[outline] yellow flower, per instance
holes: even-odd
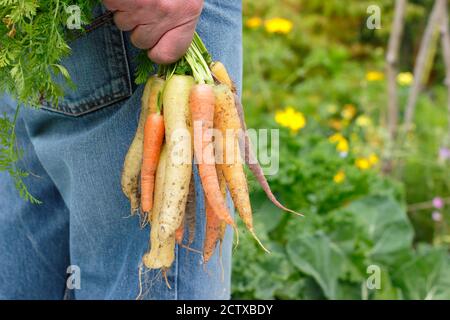
[[[371,120],[368,116],[364,115],[360,115],[356,120],[356,124],[361,127],[367,127],[371,125]]]
[[[356,114],[357,111],[355,106],[351,104],[346,104],[343,109],[341,113],[342,117],[347,120],[351,120]]]
[[[281,18],[276,17],[278,18],[273,18],[266,21],[265,24],[265,28],[268,33],[274,33],[287,34],[291,32],[293,28],[293,22],[287,19]]]
[[[366,75],[366,80],[370,82],[380,81],[384,79],[384,74],[382,72],[376,71],[368,71]]]
[[[336,150],[340,152],[341,153],[347,153],[349,149],[349,145],[347,140],[344,138],[338,142],[336,146]]]
[[[306,120],[303,114],[299,113],[291,120],[290,127],[292,131],[297,132],[301,129],[305,127],[306,124]]]
[[[287,114],[283,111],[277,111],[275,115],[275,121],[279,124],[285,127],[287,127],[289,124],[289,120],[286,115]]]
[[[336,133],[334,134],[328,138],[329,142],[333,143],[337,143],[336,148],[337,151],[341,153],[341,155],[345,155],[344,156],[348,153],[349,149],[349,144],[347,139],[340,133]]]
[[[260,27],[261,26],[263,22],[261,18],[259,17],[253,17],[248,19],[247,18],[246,25],[247,27],[251,29],[255,29]]]
[[[344,181],[346,177],[345,172],[342,170],[340,170],[340,171],[336,173],[337,174],[333,177],[333,181],[337,184],[341,184],[340,183],[344,182]]]
[[[328,141],[332,143],[335,143],[345,139],[341,133],[336,133],[334,134],[328,138]]]
[[[403,86],[407,86],[411,84],[413,82],[414,78],[413,74],[410,72],[402,72],[404,73],[399,73],[397,76],[397,80],[398,84],[402,85]]]
[[[367,159],[369,162],[371,166],[372,166],[376,165],[379,161],[379,160],[378,156],[374,153],[372,153]]]
[[[356,167],[362,170],[366,170],[370,168],[371,166],[371,165],[368,159],[364,158],[357,158],[355,162]]]
[[[289,106],[282,111],[277,111],[275,115],[275,121],[279,124],[285,127],[290,128],[293,132],[297,132],[301,129],[305,127],[306,123],[306,119],[303,114],[303,113],[296,111],[293,107]]]

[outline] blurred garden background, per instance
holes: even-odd
[[[233,299],[450,299],[450,257],[448,252],[450,241],[450,144],[445,61],[441,43],[441,24],[432,28],[422,71],[423,89],[418,96],[410,131],[403,126],[405,109],[415,82],[414,69],[434,3],[430,0],[407,1],[395,78],[399,112],[397,135],[391,135],[389,129],[389,102],[386,56],[394,18],[395,0],[333,0],[244,0],[244,51],[245,59],[243,99],[249,128],[280,128],[280,168],[278,174],[268,177],[272,188],[286,205],[305,214],[304,219],[282,212],[270,203],[253,180],[251,184],[257,232],[273,254],[265,254],[248,235],[242,237],[239,248],[234,253],[233,282]],[[369,29],[366,23],[371,14],[366,11],[371,4],[381,8],[381,29]],[[366,285],[367,280],[378,267],[381,272],[381,282],[378,290]]]

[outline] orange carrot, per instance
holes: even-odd
[[[222,132],[222,140],[217,143],[219,151],[223,156],[222,163],[218,165],[223,173],[231,194],[232,198],[241,218],[249,231],[262,248],[267,251],[261,243],[255,233],[253,225],[253,219],[247,181],[241,159],[239,147],[238,138],[241,129],[239,117],[236,109],[234,105],[234,97],[229,87],[225,85],[217,85],[214,89],[216,96],[216,108],[214,120],[214,126]]]
[[[240,120],[242,130],[244,131],[244,134],[239,136],[240,139],[241,149],[244,153],[245,162],[248,166],[250,170],[255,177],[268,198],[274,205],[283,210],[300,216],[303,215],[286,207],[279,202],[273,193],[261,167],[252,149],[245,122],[245,117],[243,108],[240,99],[237,94],[235,84],[231,79],[225,67],[221,62],[218,61],[211,64],[211,70],[215,77],[219,82],[228,86],[234,94],[235,100],[235,105],[237,109]]]
[[[212,256],[215,250],[217,243],[219,239],[221,227],[221,220],[215,213],[208,201],[205,199],[206,222],[205,241],[204,239],[203,255],[204,263],[208,262]]]
[[[221,193],[215,165],[214,150],[212,138],[212,130],[214,115],[215,98],[212,86],[204,84],[198,84],[192,90],[190,96],[190,106],[192,118],[194,125],[194,152],[197,162],[199,162],[199,173],[207,201],[211,206],[214,213],[222,220],[235,227],[235,224],[228,212],[225,201]],[[201,130],[196,130],[199,125]]]
[[[204,263],[207,263],[213,255],[218,241],[222,243],[226,227],[226,223],[222,220],[214,213],[212,208],[205,199],[206,217],[206,227],[205,238],[204,242],[203,255]],[[218,168],[217,173],[220,187],[222,195],[225,199],[226,193],[226,184],[222,173]]]
[[[145,123],[144,136],[143,161],[141,171],[141,209],[143,212],[148,214],[153,208],[153,197],[155,182],[155,175],[163,142],[165,129],[163,116],[159,113],[151,113],[148,117]]]

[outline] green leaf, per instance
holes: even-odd
[[[280,299],[293,299],[291,300],[298,299],[304,293],[305,289],[305,281],[304,277],[299,279],[289,279],[291,280],[285,282],[282,287],[278,289],[275,293],[275,296]]]
[[[28,173],[18,168],[16,163],[22,158],[22,150],[16,146],[16,135],[15,130],[17,123],[20,106],[17,106],[14,118],[12,120],[5,114],[0,117],[0,172],[8,172],[14,182],[15,186],[18,191],[21,198],[34,204],[40,204],[41,202],[31,194],[29,192],[23,180],[28,176]]]
[[[342,211],[354,217],[356,224],[372,243],[371,250],[366,254],[376,260],[387,261],[392,261],[392,254],[411,248],[414,234],[413,229],[406,215],[404,208],[395,200],[389,196],[370,196],[354,202],[345,208],[335,212],[334,215],[340,215]]]
[[[140,84],[145,84],[149,77],[154,71],[154,67],[153,62],[149,59],[147,55],[147,51],[143,50],[141,50],[137,56],[135,58],[136,67],[135,74],[135,83],[139,85]]]
[[[68,71],[63,65],[59,64],[53,64],[52,66],[57,70],[58,70],[61,75],[67,80],[70,80],[70,75]]]
[[[448,254],[446,250],[442,248],[434,248],[427,245],[421,245],[415,257],[402,266],[394,273],[393,279],[402,290],[403,294],[406,299],[450,299],[450,266]]]
[[[325,296],[329,299],[336,299],[337,295],[338,279],[341,275],[345,262],[345,258],[338,247],[330,241],[328,237],[322,233],[317,233],[313,235],[304,235],[288,243],[287,248],[288,255],[292,263],[302,272],[313,277],[322,289]]]
[[[259,230],[264,231],[266,234],[275,229],[280,222],[282,218],[285,213],[270,202],[266,197],[265,193],[261,192],[256,192],[252,194],[251,199],[255,222],[258,224]]]

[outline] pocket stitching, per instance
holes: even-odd
[[[41,108],[47,111],[70,116],[77,117],[101,109],[130,97],[133,91],[131,80],[131,75],[127,53],[125,46],[125,41],[123,32],[117,29],[115,31],[115,27],[111,22],[103,27],[109,27],[111,32],[119,32],[115,35],[111,34],[110,44],[113,46],[113,52],[115,46],[120,45],[121,56],[124,57],[120,63],[124,64],[122,75],[115,78],[111,78],[101,87],[96,90],[96,91],[100,92],[100,97],[95,98],[88,102],[80,103],[81,101],[75,104],[67,103],[66,105],[55,108],[49,105],[44,101]],[[111,86],[111,92],[105,93],[101,93],[108,85]],[[120,44],[114,42],[114,37],[118,37]]]

